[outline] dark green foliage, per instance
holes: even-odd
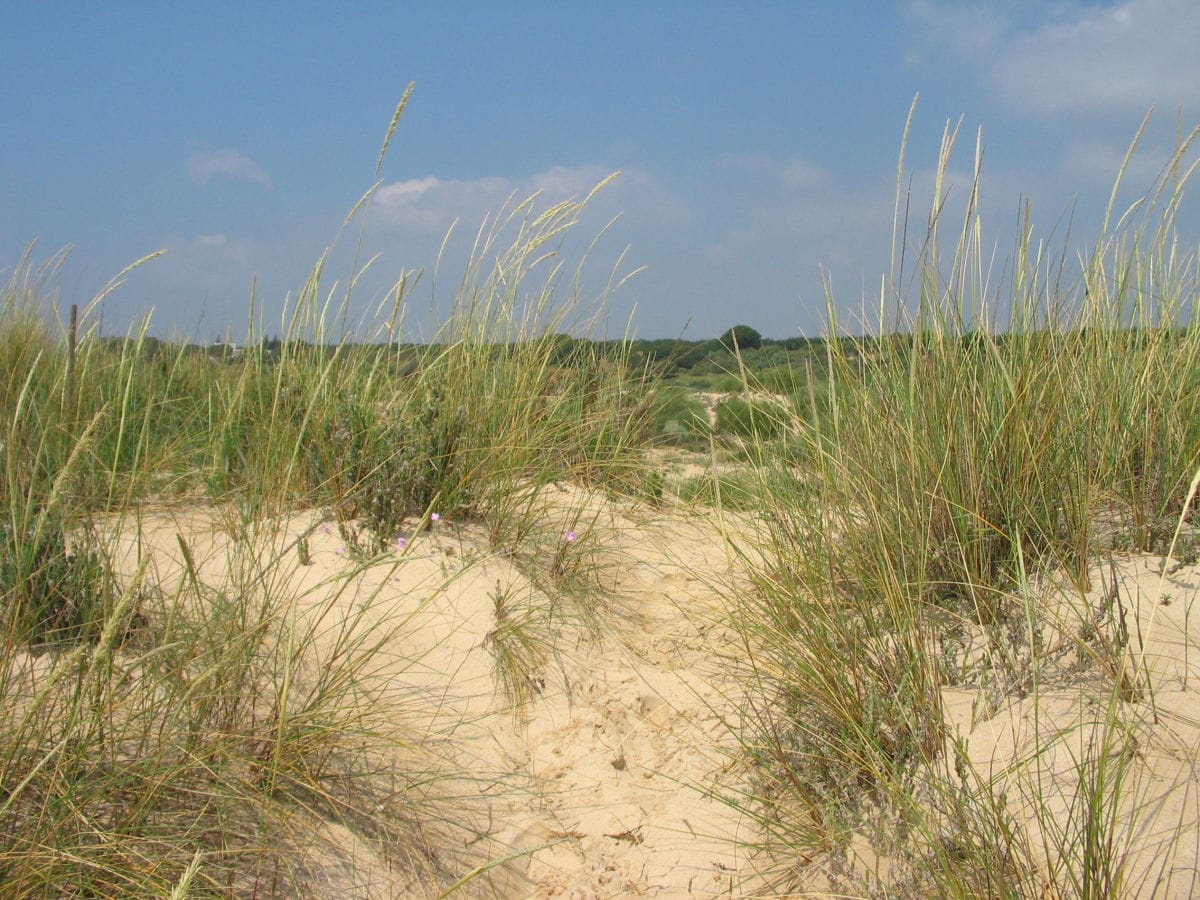
[[[710,340],[702,342],[695,343],[681,353],[676,359],[676,365],[681,369],[690,370],[700,363],[715,355],[727,355],[728,351],[717,340]]]
[[[648,468],[644,473],[637,497],[654,506],[658,506],[662,503],[665,493],[665,478],[662,472]]]
[[[576,338],[566,334],[555,334],[546,338],[550,344],[548,356],[551,364],[556,365],[570,364],[579,357],[580,353],[589,351],[593,342],[583,338]]]
[[[735,325],[717,339],[721,345],[731,351],[742,351],[756,349],[762,345],[763,341],[762,335],[758,331],[747,325]]]
[[[313,443],[310,463],[314,478],[322,483],[339,521],[360,520],[367,530],[371,553],[380,550],[387,541],[401,531],[405,519],[433,511],[456,517],[471,511],[473,498],[461,442],[468,428],[466,408],[449,406],[441,392],[431,387],[405,405],[404,410],[385,411],[352,395],[338,401],[333,418],[325,426],[320,439]]]
[[[17,533],[9,524],[0,524],[0,607],[6,620],[5,631],[32,645],[72,643],[95,637],[99,631],[110,594],[105,565],[100,555],[82,546],[71,547],[63,530],[54,526]]]

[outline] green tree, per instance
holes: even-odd
[[[736,325],[723,334],[718,340],[727,348],[732,351],[736,349],[742,351],[759,348],[763,341],[762,335],[755,329],[747,325]]]

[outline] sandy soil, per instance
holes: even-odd
[[[385,668],[376,674],[423,716],[426,732],[440,735],[453,762],[472,774],[456,795],[472,824],[456,833],[468,858],[496,860],[461,888],[461,896],[586,898],[753,896],[756,864],[743,847],[755,840],[754,825],[707,790],[736,791],[742,783],[730,726],[738,718],[738,690],[718,665],[719,656],[737,654],[737,643],[719,622],[720,594],[707,579],[728,584],[730,565],[717,527],[693,512],[685,517],[639,507],[597,506],[564,489],[564,519],[542,524],[553,543],[588,509],[587,526],[599,536],[586,558],[606,606],[598,630],[570,617],[543,618],[557,601],[527,563],[493,550],[483,528],[442,521],[346,581],[356,566],[340,535],[309,512],[284,522],[274,544],[289,547],[307,532],[307,558],[289,569],[292,590],[329,622],[369,604],[370,620],[398,623]],[[1098,628],[1129,634],[1130,707],[1141,717],[1112,845],[1128,848],[1126,894],[1188,897],[1199,890],[1200,806],[1196,763],[1200,755],[1200,616],[1190,615],[1200,584],[1200,568],[1176,566],[1164,577],[1161,558],[1123,558],[1096,576],[1090,602]],[[1062,605],[1062,626],[1044,637],[1063,646],[1061,676],[1020,698],[988,704],[978,690],[947,690],[943,697],[951,727],[975,772],[1001,786],[1022,840],[1037,848],[1049,830],[1077,828],[1086,817],[1079,762],[1114,749],[1102,734],[1103,688],[1080,657],[1079,624]],[[211,510],[148,513],[137,522],[140,545],[128,520],[118,540],[131,571],[148,558],[151,578],[164,585],[182,577],[181,536],[204,579],[228,577],[232,544]],[[423,894],[346,827],[317,823],[308,834],[314,847],[311,882],[327,896],[387,897]],[[522,683],[527,702],[515,707],[496,668],[497,598],[503,598],[510,620],[524,616],[548,641]],[[1049,798],[1050,818],[1033,814],[1040,798]],[[823,882],[818,864],[808,889],[819,890]]]
[[[369,601],[372,623],[389,619],[398,625],[388,651],[395,664],[378,674],[424,715],[423,731],[441,736],[454,764],[479,777],[456,790],[476,832],[475,859],[503,859],[462,888],[463,896],[542,897],[728,896],[748,873],[741,841],[753,839],[739,813],[706,793],[709,786],[735,784],[733,743],[727,723],[736,717],[736,690],[716,665],[733,637],[716,624],[717,596],[695,573],[721,574],[728,566],[716,528],[646,509],[591,506],[584,519],[598,537],[585,559],[606,608],[591,626],[568,611],[546,621],[552,598],[526,564],[492,551],[482,527],[440,521],[432,530],[408,534],[407,547],[391,549],[381,563],[367,567],[334,599],[341,577],[357,567],[337,530],[308,512],[286,521],[270,545],[288,547],[307,532],[307,565],[287,563],[288,590],[329,624]],[[181,536],[205,582],[220,584],[228,575],[234,544],[212,510],[158,510],[124,523],[117,548],[131,573],[147,558],[151,581],[168,587],[183,578]],[[421,893],[344,827],[317,827],[311,877],[333,896],[386,897]],[[528,680],[527,701],[516,707],[498,675],[494,642],[498,595],[553,644]],[[563,516],[580,519],[580,497],[564,489]],[[553,538],[565,526],[549,524]]]
[[[1100,820],[1113,824],[1095,837],[1099,853],[1111,853],[1123,870],[1124,882],[1106,889],[1121,897],[1192,897],[1200,893],[1200,652],[1200,623],[1192,611],[1200,590],[1200,567],[1167,562],[1157,555],[1120,556],[1091,573],[1092,588],[1085,598],[1091,622],[1081,628],[1078,600],[1067,603],[1055,591],[1047,589],[1045,621],[1061,621],[1060,628],[1047,628],[1044,638],[1049,655],[1061,654],[1059,671],[1023,698],[1010,700],[980,721],[978,700],[956,691],[944,691],[947,716],[964,740],[974,769],[992,778],[1007,796],[1007,808],[1048,870],[1062,864],[1041,850],[1045,838],[1081,832],[1088,825],[1092,805],[1103,808]],[[1125,643],[1122,688],[1113,697],[1113,680],[1094,660],[1101,641]],[[1110,705],[1120,706],[1119,714],[1133,725],[1126,732],[1105,725]]]

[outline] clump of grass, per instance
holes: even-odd
[[[43,314],[60,258],[39,269],[22,259],[0,294],[0,781],[0,879],[14,896],[58,892],[127,896],[196,893],[291,897],[306,890],[310,861],[294,834],[341,826],[394,868],[412,874],[403,891],[452,883],[479,862],[454,851],[465,844],[451,809],[434,795],[446,771],[419,727],[419,712],[391,676],[407,663],[392,648],[407,623],[374,608],[378,593],[362,586],[379,566],[405,564],[384,551],[413,523],[441,516],[484,522],[511,553],[544,563],[549,584],[564,595],[586,582],[588,540],[551,550],[542,527],[522,528],[524,517],[557,482],[572,480],[609,492],[635,489],[646,480],[638,452],[649,409],[640,375],[628,368],[623,352],[580,341],[566,346],[554,333],[574,320],[578,278],[564,297],[562,272],[548,263],[587,199],[538,210],[534,197],[509,209],[480,237],[447,328],[430,345],[401,345],[398,324],[411,284],[402,279],[384,304],[380,343],[328,340],[328,322],[348,311],[351,294],[322,296],[323,258],[285,318],[285,336],[272,346],[248,334],[243,353],[217,355],[151,338],[147,319],[122,339],[102,338],[86,308],[77,345]],[[162,563],[140,524],[144,508],[182,500],[218,519],[228,547],[222,560],[201,559],[181,530],[174,563]],[[297,536],[285,525],[298,510],[326,510],[348,540],[347,566],[327,583],[301,589],[312,527]],[[553,632],[498,599],[497,626],[525,641],[500,670],[536,663]],[[142,562],[131,571],[117,565],[131,555]],[[513,692],[534,682],[514,675]],[[493,647],[516,646],[497,632]]]
[[[347,604],[358,578],[342,578],[308,593],[289,592],[284,546],[263,546],[264,533],[240,532],[217,564],[225,574],[214,582],[204,575],[211,561],[195,558],[187,539],[180,537],[181,567],[167,582],[151,581],[146,563],[135,573],[108,617],[94,646],[52,654],[41,664],[10,654],[7,687],[13,711],[4,719],[1,765],[10,790],[3,805],[0,850],[7,888],[21,894],[67,888],[106,895],[168,892],[196,857],[202,861],[190,877],[198,890],[267,895],[304,893],[303,859],[310,847],[285,838],[301,822],[342,824],[385,857],[396,855],[429,880],[450,876],[423,847],[429,837],[409,801],[416,786],[437,774],[433,762],[414,748],[419,731],[406,732],[403,722],[417,720],[380,679],[401,622],[381,616],[368,603]]]
[[[504,213],[480,238],[450,319],[433,343],[415,349],[389,345],[365,360],[348,350],[338,369],[321,376],[336,399],[310,418],[311,449],[306,454],[307,481],[315,485],[339,520],[358,519],[369,528],[379,549],[395,536],[405,519],[435,510],[459,520],[489,521],[494,532],[505,531],[504,519],[521,514],[542,490],[559,480],[569,480],[617,491],[633,490],[642,472],[638,449],[649,408],[642,377],[628,368],[625,349],[609,350],[590,341],[562,342],[559,330],[574,314],[579,297],[558,295],[559,271],[551,270],[535,281],[535,268],[553,256],[553,243],[574,224],[584,202],[562,203],[543,213],[534,213],[531,199]],[[505,224],[518,230],[514,244],[500,247]],[[493,268],[485,269],[485,261],[495,254]]]
[[[12,282],[3,308],[21,324],[13,338],[22,347],[40,345],[38,364],[8,396],[3,443],[4,500],[0,507],[0,697],[0,780],[7,786],[0,808],[0,873],[7,893],[22,896],[67,891],[108,896],[165,895],[186,879],[196,891],[280,896],[301,890],[304,847],[284,837],[295,822],[344,823],[384,854],[405,856],[431,880],[451,876],[425,848],[427,832],[379,773],[384,764],[406,785],[427,780],[432,763],[406,771],[422,754],[406,755],[395,699],[370,682],[398,624],[366,615],[367,605],[344,617],[337,602],[354,580],[328,585],[330,600],[297,593],[288,586],[292,546],[270,541],[271,522],[245,514],[289,494],[289,485],[270,484],[227,505],[230,548],[217,581],[204,577],[185,540],[175,581],[153,575],[135,514],[145,493],[180,481],[211,439],[200,416],[188,418],[190,430],[165,435],[154,424],[155,410],[183,392],[175,362],[140,395],[133,388],[143,367],[155,371],[161,361],[136,342],[115,354],[93,336],[84,340],[77,358],[74,416],[63,405],[67,384],[66,351]],[[136,571],[117,572],[117,558],[128,558],[130,542],[143,561]],[[216,371],[208,390],[222,393],[230,383]],[[6,318],[0,320],[0,347],[9,337]]]
[[[532,587],[520,596],[511,585],[507,589],[498,582],[492,597],[494,605],[494,625],[485,637],[484,644],[492,654],[504,693],[517,711],[521,710],[529,701],[544,691],[547,683],[547,666],[552,661],[555,649],[553,643],[553,613],[548,599]]]
[[[755,475],[746,473],[712,473],[692,476],[681,481],[675,487],[675,491],[682,502],[710,506],[718,506],[724,509],[740,511],[749,511],[757,508],[759,500]]]
[[[952,255],[939,255],[946,206],[942,186],[955,136],[947,130],[926,237],[915,261],[899,243],[891,281],[885,283],[873,335],[843,338],[832,311],[823,401],[815,397],[789,425],[805,445],[801,453],[757,433],[750,457],[763,461],[754,504],[763,514],[765,547],[746,539],[743,560],[754,591],[738,590],[736,620],[749,657],[737,664],[752,686],[744,748],[761,767],[757,811],[766,833],[791,858],[844,860],[832,886],[943,895],[1035,895],[1042,890],[1097,896],[1124,883],[1117,812],[1137,728],[1154,696],[1131,674],[1126,640],[1113,633],[1085,648],[1062,636],[1063,624],[1046,600],[1050,575],[1067,574],[1076,623],[1095,617],[1087,597],[1098,552],[1112,552],[1112,532],[1099,541],[1096,524],[1108,517],[1130,524],[1128,550],[1149,550],[1153,521],[1189,519],[1189,478],[1199,461],[1200,344],[1191,323],[1198,284],[1196,258],[1181,254],[1172,229],[1186,177],[1176,157],[1138,221],[1131,210],[1100,238],[1075,280],[1022,228],[1005,284],[991,282],[977,207],[979,163]],[[1109,686],[1097,752],[1077,758],[1086,828],[1052,828],[1060,810],[1042,793],[1018,821],[1007,806],[1006,793],[1037,782],[1040,760],[1065,738],[1054,724],[999,777],[979,774],[954,747],[945,707],[947,690],[979,691],[985,719],[1001,705],[1037,696],[1049,685],[1083,690],[1085,675],[1059,666],[1071,651]],[[800,461],[803,478],[777,477]]]
[[[96,549],[83,542],[73,548],[68,545],[67,535],[61,527],[43,523],[32,533],[15,535],[10,524],[0,522],[0,606],[8,619],[3,631],[32,646],[69,644],[97,637],[112,600],[106,562]]]
[[[716,407],[716,431],[749,441],[769,441],[783,434],[791,417],[779,402],[753,397],[748,398],[732,395],[721,400]]]

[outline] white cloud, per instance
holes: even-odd
[[[252,241],[233,239],[219,233],[197,235],[188,239],[174,234],[160,244],[168,251],[155,273],[171,284],[197,286],[208,290],[232,287],[247,291],[253,274],[257,247]]]
[[[1064,151],[1063,166],[1065,170],[1102,185],[1110,185],[1115,181],[1129,146],[1100,139],[1077,140],[1068,145]],[[1173,155],[1173,148],[1165,145],[1138,146],[1125,171],[1123,181],[1127,186],[1141,193],[1149,191],[1163,174],[1165,167]]]
[[[255,161],[233,149],[223,149],[215,151],[194,153],[187,160],[188,175],[193,181],[203,185],[215,176],[224,176],[247,181],[270,187],[272,179],[269,173]]]
[[[735,172],[769,180],[775,187],[791,191],[812,191],[828,186],[831,180],[830,173],[820,165],[806,158],[798,156],[781,159],[759,154],[729,154],[722,157],[722,162]]]
[[[374,216],[388,226],[413,229],[429,234],[442,234],[458,220],[474,226],[488,216],[501,213],[506,204],[515,205],[535,194],[539,194],[538,209],[569,199],[582,200],[614,172],[601,166],[586,165],[574,167],[559,166],[522,178],[495,175],[466,180],[428,176],[382,185],[373,198]],[[634,214],[647,213],[662,221],[684,215],[683,206],[643,170],[628,170],[623,172],[592,201],[594,207]]]
[[[1001,94],[1013,103],[1047,114],[1074,110],[1144,112],[1152,105],[1193,106],[1200,102],[1200,6],[1193,0],[1128,0],[1113,7],[1084,10],[1073,20],[1049,24],[1017,37],[993,62],[993,78]]]
[[[991,54],[1003,38],[1007,25],[998,10],[984,3],[939,3],[932,0],[914,0],[903,7],[907,16],[918,28],[922,39],[919,45],[910,48],[908,62],[918,64],[951,53],[956,56],[968,58],[980,53]]]
[[[583,199],[601,182],[612,174],[612,170],[597,166],[583,166],[577,167],[555,166],[547,171],[535,174],[528,179],[528,186],[535,191],[542,192],[551,203],[573,198]]]
[[[921,0],[908,5],[905,10],[920,30],[922,48],[913,58],[924,62],[946,52],[979,66],[987,83],[1013,107],[1043,115],[1067,113],[1144,113],[1152,106],[1189,108],[1194,115],[1200,102],[1200,6],[1195,0],[1127,0],[1104,6],[1075,3],[1035,5],[1041,19],[1033,23],[1016,18],[1029,4],[997,3],[964,5]]]
[[[799,158],[794,158],[784,163],[780,173],[780,179],[785,188],[796,190],[806,190],[818,188],[823,186],[829,181],[829,175],[823,168],[807,160]]]
[[[382,185],[373,197],[373,210],[388,225],[414,228],[426,232],[443,232],[460,218],[476,218],[499,207],[515,189],[515,182],[496,176],[471,180],[445,179],[433,175]]]

